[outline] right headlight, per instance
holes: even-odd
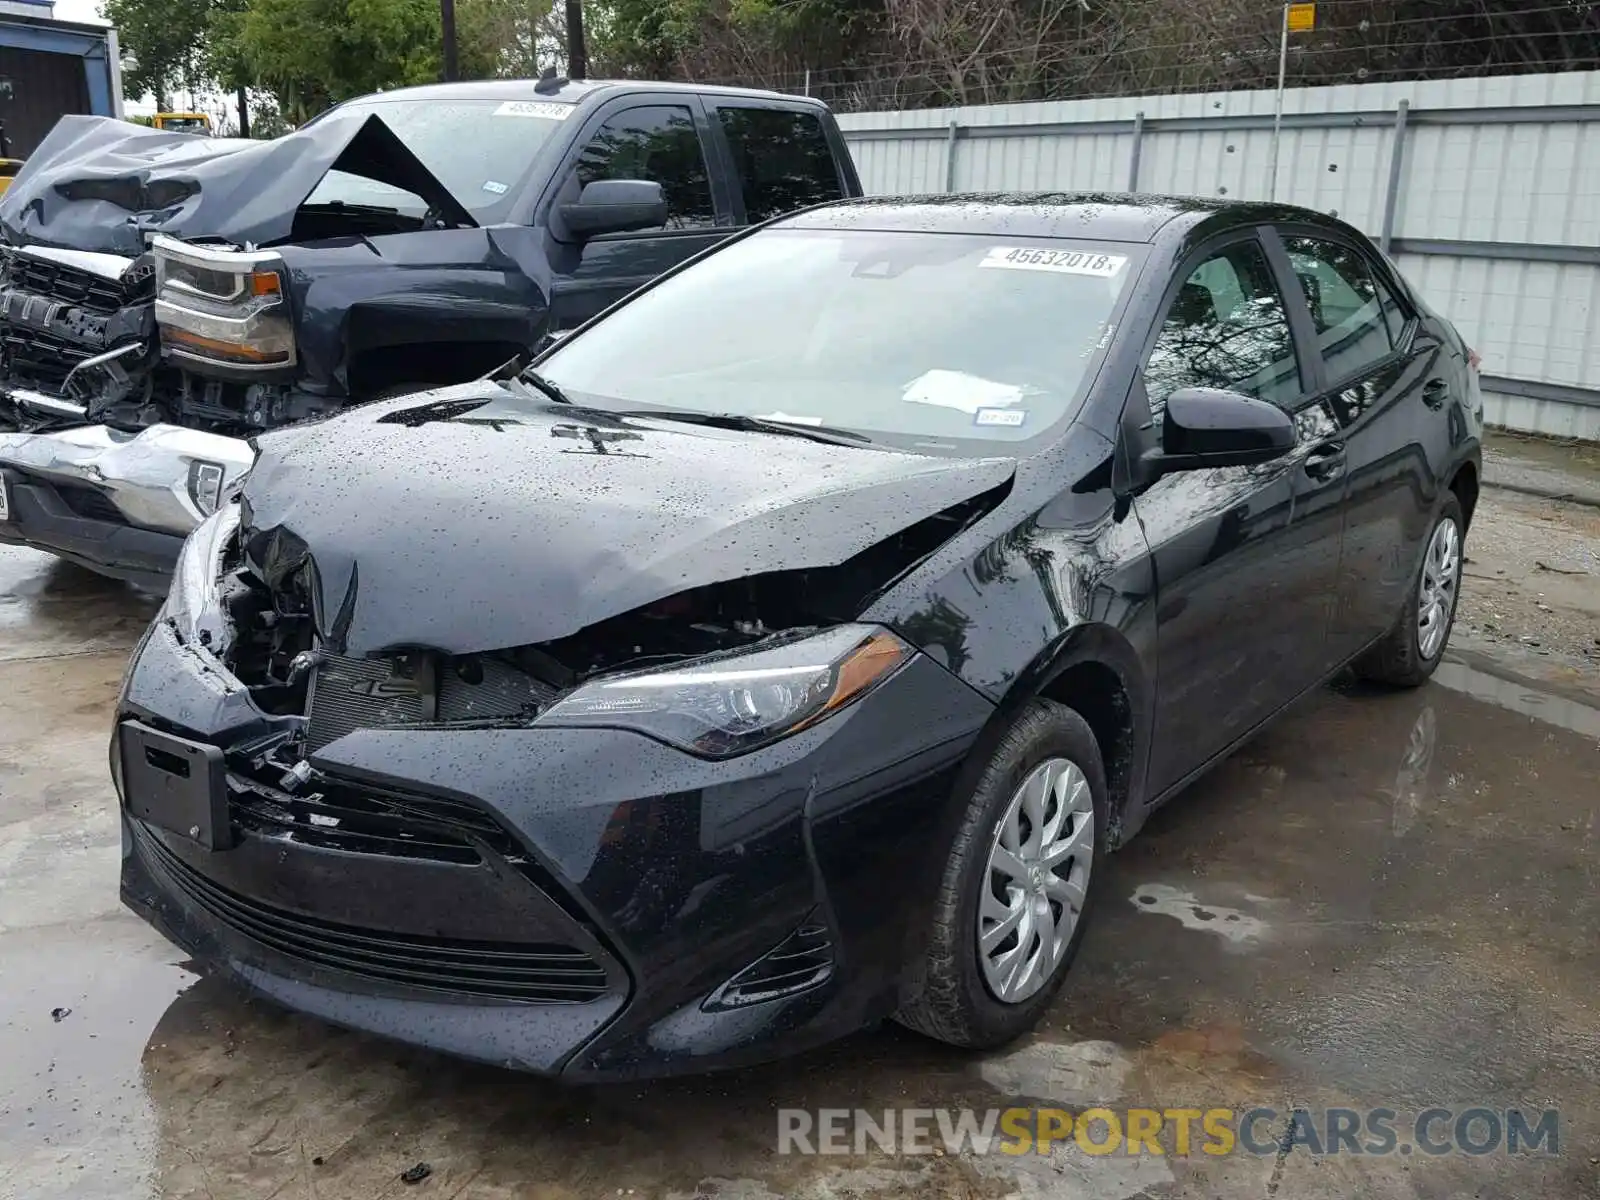
[[[688,663],[593,680],[539,715],[535,724],[549,726],[603,726],[632,729],[705,757],[726,758],[752,750],[798,732],[855,702],[891,676],[914,652],[886,628],[864,625],[846,625],[761,650],[721,655]]]
[[[234,251],[194,245],[156,234],[151,242],[156,271],[155,316],[165,353],[176,359],[244,371],[265,371],[291,366],[297,358],[293,324],[286,293],[286,274],[281,256],[274,251]]]

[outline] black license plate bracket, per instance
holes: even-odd
[[[225,762],[218,748],[167,734],[134,720],[122,723],[119,739],[124,794],[129,812],[148,823],[183,836],[211,850],[229,849],[233,843],[228,811]]]

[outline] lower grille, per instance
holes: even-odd
[[[366,931],[294,914],[236,894],[213,883],[152,838],[145,843],[182,895],[214,920],[268,948],[295,959],[353,975],[411,988],[531,1003],[580,1003],[601,998],[607,991],[606,970],[585,951],[565,946],[475,942]]]
[[[58,486],[57,491],[66,505],[77,515],[86,519],[125,525],[127,520],[110,498],[91,488],[72,486]]]
[[[452,723],[531,716],[555,698],[556,690],[494,657],[444,660],[438,667],[436,711],[429,717],[425,695],[413,680],[396,675],[389,662],[377,659],[331,658],[320,665],[313,681],[307,741],[313,752],[358,729],[379,729],[433,722]]]
[[[830,932],[818,915],[814,911],[802,925],[780,944],[722,985],[702,1006],[706,1011],[720,1011],[797,994],[825,983],[832,975],[834,958]]]
[[[484,845],[513,866],[522,867],[527,858],[512,836],[485,811],[469,803],[441,797],[408,795],[324,777],[292,794],[277,787],[277,782],[240,765],[229,764],[229,809],[233,824],[255,833],[324,849],[465,864],[483,861],[477,846]]]

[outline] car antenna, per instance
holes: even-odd
[[[554,94],[570,82],[566,77],[558,77],[553,66],[548,66],[544,70],[535,86],[535,92],[542,94]]]

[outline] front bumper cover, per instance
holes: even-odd
[[[246,441],[171,425],[155,425],[134,434],[91,423],[50,433],[0,432],[0,470],[6,490],[8,518],[0,521],[0,539],[52,552],[104,574],[157,587],[166,583],[183,540],[204,517],[189,490],[195,463],[208,463],[220,468],[222,490],[236,484],[253,463],[254,453]]]
[[[925,928],[948,847],[953,777],[993,706],[928,658],[920,656],[852,709],[782,742],[728,762],[707,762],[626,730],[553,728],[360,730],[324,747],[311,761],[327,778],[472,806],[502,826],[527,860],[512,870],[509,856],[485,856],[491,874],[471,879],[409,858],[337,851],[237,827],[235,848],[212,853],[123,813],[123,899],[182,946],[273,1000],[324,1019],[463,1056],[569,1078],[645,1077],[765,1060],[842,1036],[895,1011],[911,937]],[[447,933],[502,945],[552,938],[585,948],[607,971],[607,993],[583,1004],[514,1003],[408,987],[318,965],[257,942],[176,885],[170,861],[175,854],[216,888],[288,920],[333,921],[390,939]],[[130,718],[224,749],[264,734],[278,721],[257,710],[242,687],[179,643],[169,625],[157,622],[134,658],[119,709],[119,723]],[[833,959],[826,980],[799,992],[719,1011],[711,996],[808,922],[826,924]],[[477,924],[457,927],[469,909]]]

